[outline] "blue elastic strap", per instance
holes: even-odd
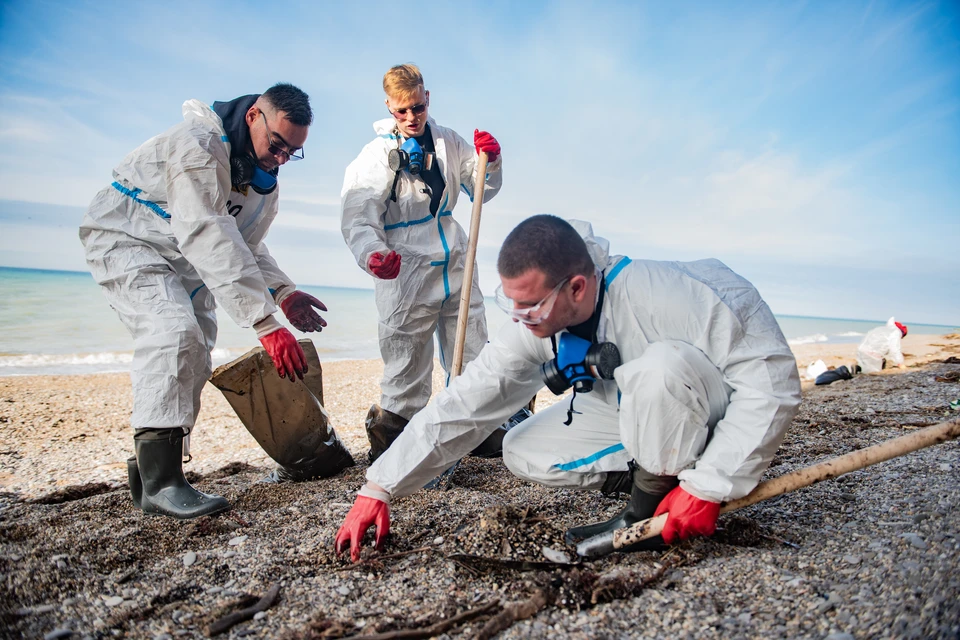
[[[610,271],[606,278],[605,288],[609,291],[609,286],[621,271],[625,267],[633,261],[628,257],[623,257]]]
[[[449,277],[448,272],[450,255],[450,251],[441,222],[441,218],[445,216],[452,216],[452,212],[444,210],[447,200],[446,196],[437,215],[437,226],[441,242],[444,250],[443,271],[443,279],[445,296],[443,302],[450,298],[450,294]]]
[[[141,199],[136,196],[143,191],[139,188],[131,190],[127,188],[115,181],[111,186],[124,195],[131,198],[134,201],[147,207],[163,219],[170,219],[171,216],[158,205],[151,201]]]
[[[191,301],[195,296],[195,295],[206,285],[202,284],[192,291],[190,295]]]
[[[622,443],[613,445],[584,458],[567,463],[554,465],[555,468],[566,471],[572,470],[585,465],[590,464],[608,455],[621,451],[625,449],[624,445]]]
[[[391,224],[383,226],[385,231],[399,228],[403,228],[429,222],[433,219],[433,215],[429,215],[425,217],[417,220],[411,221],[405,221]]]

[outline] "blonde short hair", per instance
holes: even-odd
[[[415,93],[424,86],[423,78],[418,66],[411,64],[401,64],[393,67],[385,73],[383,80],[383,89],[388,96],[407,97]]]

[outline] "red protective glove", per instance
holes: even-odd
[[[348,540],[350,544],[351,561],[356,562],[360,559],[360,550],[363,537],[367,530],[372,526],[376,526],[375,544],[377,549],[381,548],[389,532],[390,525],[389,512],[389,505],[381,500],[364,496],[358,496],[353,506],[347,515],[336,536],[335,549],[338,555],[343,551]]]
[[[666,544],[673,544],[677,539],[684,540],[690,537],[699,535],[710,536],[715,532],[720,510],[720,504],[695,497],[678,486],[668,493],[662,500],[654,513],[654,517],[668,512],[668,517],[661,534]]]
[[[309,294],[299,290],[293,292],[280,303],[281,309],[288,320],[297,330],[305,332],[321,331],[327,324],[323,318],[313,310],[314,307],[327,312],[326,306],[320,300]]]
[[[309,370],[302,349],[291,332],[284,327],[260,338],[260,342],[271,358],[281,378],[288,377],[293,383],[295,373],[302,381],[303,375]]]
[[[394,251],[390,251],[385,258],[380,252],[373,253],[368,260],[368,267],[373,274],[378,278],[388,280],[396,278],[400,270],[401,260],[401,256]]]
[[[501,153],[501,148],[498,142],[490,133],[477,130],[475,130],[474,140],[477,153],[486,152],[488,156],[488,162],[494,162]]]

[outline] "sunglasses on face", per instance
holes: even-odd
[[[287,161],[296,161],[304,159],[304,155],[303,148],[297,149],[290,151],[276,144],[274,141],[275,135],[269,127],[265,114],[261,111],[260,113],[263,118],[265,127],[267,132],[269,145],[268,150],[272,155],[284,157]]]
[[[415,115],[420,115],[424,113],[427,107],[427,103],[420,103],[407,108],[402,108],[391,111],[396,119],[402,119],[406,116],[408,111],[412,112]]]

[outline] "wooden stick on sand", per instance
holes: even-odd
[[[723,504],[720,513],[726,513],[749,506],[770,498],[888,460],[936,444],[960,437],[960,419],[955,419],[876,445],[840,456],[816,465],[798,470],[761,483],[748,496]],[[635,523],[634,525],[587,539],[577,545],[578,554],[587,557],[598,557],[660,534],[669,514],[662,514],[657,517]]]

